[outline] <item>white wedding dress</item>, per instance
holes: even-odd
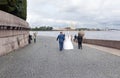
[[[71,40],[71,36],[70,35],[66,35],[68,36],[65,36],[64,47],[65,50],[68,50],[73,49],[73,45]]]

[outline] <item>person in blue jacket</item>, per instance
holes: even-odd
[[[63,50],[63,46],[65,38],[65,36],[61,31],[57,38],[57,42],[59,39],[59,50],[62,51]]]

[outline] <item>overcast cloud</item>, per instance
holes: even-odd
[[[104,28],[108,27],[111,28],[119,28],[120,30],[120,0],[28,0],[28,13],[27,20],[29,23],[31,27],[46,25],[53,26],[57,26],[61,27],[68,26],[71,24],[74,24],[76,28],[77,27],[85,27],[92,28],[90,27]]]

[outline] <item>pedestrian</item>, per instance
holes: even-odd
[[[28,43],[31,44],[32,37],[33,36],[29,34],[28,39]]]
[[[57,42],[59,39],[59,50],[62,51],[63,49],[63,45],[65,38],[65,36],[61,31],[57,38]]]
[[[77,41],[78,43],[78,49],[82,49],[82,47],[83,35],[82,37],[80,33],[78,33]]]
[[[34,43],[36,43],[37,33],[35,33],[37,32],[33,33],[33,37]]]
[[[65,34],[64,47],[65,50],[69,50],[74,49],[72,42],[72,34],[71,36],[69,32]]]
[[[76,42],[77,37],[78,36],[74,35],[74,42]]]

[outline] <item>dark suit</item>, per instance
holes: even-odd
[[[78,36],[77,38],[78,44],[78,49],[80,49],[81,48],[82,50],[82,45],[83,37],[82,36]]]
[[[63,49],[63,45],[65,37],[65,35],[61,34],[59,34],[57,38],[58,41],[59,39],[59,50],[62,51]]]

